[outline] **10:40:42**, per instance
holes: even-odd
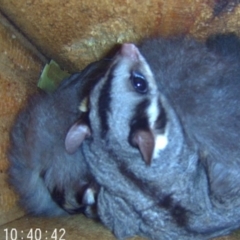
[[[5,235],[5,240],[19,240],[17,239],[26,240],[65,240],[64,235],[65,237],[66,231],[64,228],[58,229],[53,229],[51,232],[46,230],[44,231],[39,228],[33,229],[32,228],[26,231],[16,229],[16,228],[6,228],[4,229]],[[45,235],[44,237],[43,235],[44,233]],[[47,234],[49,237],[46,236]]]

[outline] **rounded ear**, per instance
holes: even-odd
[[[84,122],[80,120],[72,125],[67,134],[65,140],[65,148],[68,153],[72,154],[76,152],[78,148],[82,143],[85,139],[91,135],[90,127]]]
[[[139,130],[134,133],[132,141],[135,146],[138,147],[146,164],[149,165],[151,164],[153,154],[154,150],[155,142],[155,138],[153,134],[150,130]]]

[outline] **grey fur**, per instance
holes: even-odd
[[[208,47],[191,39],[175,38],[177,39],[157,39],[144,42],[140,48],[141,54],[134,47],[125,45],[117,55],[112,66],[104,78],[95,86],[90,96],[90,119],[92,131],[92,137],[87,144],[82,145],[90,170],[101,187],[98,197],[98,212],[103,223],[120,239],[135,235],[139,235],[154,239],[206,239],[227,234],[240,226],[240,149],[239,145],[240,127],[240,79],[239,53],[230,50],[223,53],[221,46],[221,40]],[[133,146],[129,140],[131,129],[131,123],[136,107],[143,101],[155,101],[156,96],[163,109],[159,108],[158,114],[164,109],[167,117],[167,123],[164,131],[160,133],[155,125],[146,129],[158,136],[167,132],[168,142],[152,160],[149,165],[145,162],[139,149]],[[144,94],[138,93],[131,85],[131,71],[136,71],[144,75],[149,84],[148,92]],[[98,109],[99,100],[103,101],[101,92],[107,89],[108,84],[110,91],[106,102],[106,108]],[[103,135],[101,131],[102,124],[100,119],[105,119],[108,123]],[[148,107],[141,114],[148,116]],[[152,72],[153,79],[147,68],[148,64]],[[229,42],[233,41],[230,35]],[[142,60],[141,53],[146,61]]]
[[[59,214],[63,212],[51,199],[47,189],[51,189],[56,185],[69,190],[70,197],[75,190],[74,185],[83,182],[87,184],[87,190],[83,195],[83,204],[92,202],[91,197],[86,200],[88,194],[97,191],[97,212],[102,222],[120,239],[136,235],[158,240],[178,239],[185,240],[206,239],[227,234],[240,227],[240,178],[239,174],[240,154],[239,146],[240,124],[240,80],[239,52],[228,46],[234,45],[238,50],[240,45],[239,40],[230,35],[210,39],[206,46],[193,40],[181,38],[171,39],[158,39],[146,41],[138,49],[131,44],[124,44],[108,69],[104,77],[95,79],[88,89],[83,85],[63,85],[55,95],[42,98],[24,113],[14,128],[12,139],[13,145],[10,155],[12,165],[10,172],[13,182],[29,211],[36,214],[43,213]],[[76,145],[69,145],[73,155],[68,155],[62,147],[69,128],[80,118],[80,125],[83,121],[85,116],[76,112],[76,108],[84,97],[89,95],[89,128],[92,135],[84,140],[80,148],[76,151]],[[43,169],[48,173],[44,178],[45,182],[39,177]],[[91,81],[91,77],[80,76],[86,82]],[[42,158],[42,153],[47,154],[48,158]],[[73,88],[80,92],[72,94]],[[55,138],[59,135],[59,143]],[[46,114],[52,114],[49,119]],[[45,203],[43,207],[38,203]],[[30,122],[28,116],[32,117]]]
[[[65,137],[71,125],[77,121],[80,116],[79,104],[89,90],[89,85],[98,80],[104,68],[108,65],[108,61],[103,60],[92,64],[80,73],[76,73],[62,83],[55,93],[49,94],[42,92],[30,98],[26,107],[18,116],[11,132],[11,144],[9,152],[10,167],[9,170],[9,180],[20,196],[20,204],[25,208],[28,213],[36,215],[45,215],[49,216],[64,215],[69,213],[84,212],[88,215],[94,214],[88,205],[93,205],[92,201],[88,203],[89,191],[85,197],[84,193],[87,189],[95,188],[94,181],[86,166],[81,149],[72,154],[67,153],[64,146]]]

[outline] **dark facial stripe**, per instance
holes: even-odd
[[[77,208],[70,208],[66,206],[65,193],[65,191],[59,189],[55,186],[51,193],[51,196],[52,198],[59,206],[60,207],[70,214],[83,213],[84,213],[86,206],[83,205],[79,203],[79,207]],[[83,195],[83,192],[82,193]]]
[[[88,187],[89,189],[89,184],[87,184],[79,188],[75,195],[75,198],[78,204],[81,205],[83,204],[83,198],[84,194],[87,189]]]
[[[134,133],[138,130],[148,130],[149,128],[148,117],[146,113],[146,109],[149,107],[150,103],[149,99],[146,99],[140,103],[136,108],[135,112],[132,119],[130,123],[130,128],[129,141],[130,145],[134,145],[132,142],[132,138]]]
[[[112,80],[114,77],[114,73],[115,66],[112,66],[112,68],[108,75],[107,79],[102,88],[101,91],[98,102],[98,114],[100,118],[101,132],[101,137],[104,138],[109,129],[108,122],[108,112],[110,112],[111,93],[112,81]]]
[[[160,101],[158,103],[158,109],[160,110],[160,114],[159,114],[155,124],[155,129],[157,130],[161,130],[159,131],[164,132],[167,122],[167,119],[166,112]]]
[[[64,190],[61,190],[59,189],[55,186],[52,191],[51,194],[52,199],[62,208],[63,208],[63,206],[65,203],[65,194]]]

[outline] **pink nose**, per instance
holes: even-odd
[[[135,61],[139,59],[138,58],[139,52],[137,48],[134,44],[130,43],[127,43],[123,44],[121,48],[120,53],[122,56],[130,58],[130,59]]]

